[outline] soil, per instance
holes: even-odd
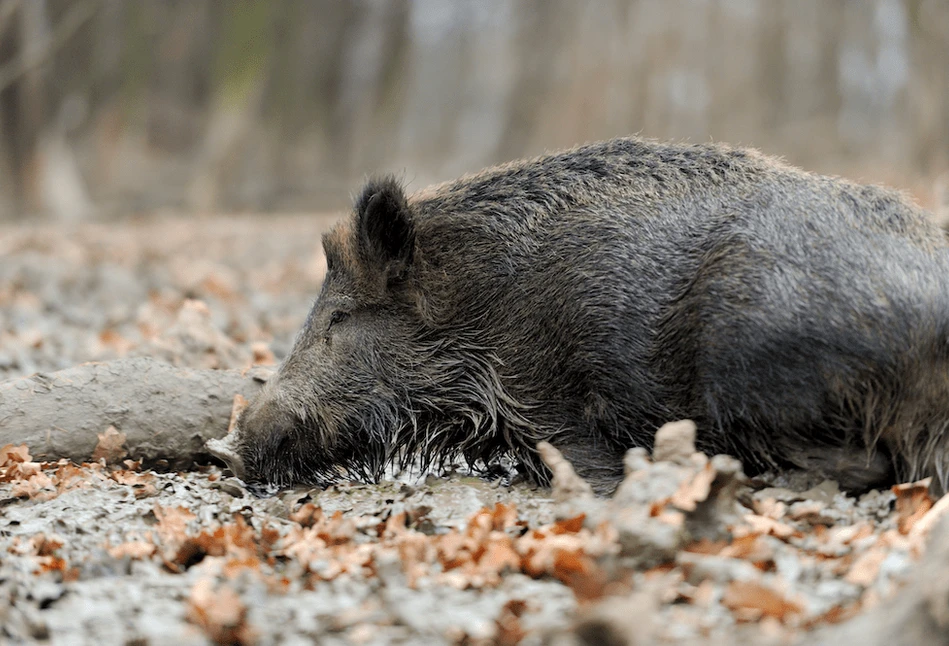
[[[832,482],[813,482],[797,473],[748,480],[732,458],[696,453],[688,423],[664,428],[654,458],[637,449],[627,455],[627,479],[611,499],[594,497],[552,447],[543,452],[557,479],[552,490],[473,478],[461,472],[405,475],[377,484],[352,483],[321,490],[298,489],[259,499],[211,460],[144,467],[129,451],[135,428],[100,427],[89,459],[54,459],[13,442],[0,450],[0,642],[65,644],[647,644],[818,643],[905,596],[931,531],[948,504],[931,500],[925,482],[849,497]],[[108,224],[4,226],[0,233],[0,380],[67,369],[83,362],[151,357],[182,370],[235,370],[273,366],[286,354],[326,271],[319,238],[333,220],[321,215],[184,220],[168,217]],[[76,419],[57,422],[59,433],[83,428],[94,412],[72,407]]]

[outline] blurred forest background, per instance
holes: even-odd
[[[0,0],[0,218],[39,215],[73,219],[173,210],[191,212],[341,209],[366,174],[386,170],[400,174],[413,189],[503,160],[622,134],[752,145],[811,169],[906,187],[930,207],[949,191],[949,4],[947,0],[251,0]]]

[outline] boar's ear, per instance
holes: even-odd
[[[363,261],[393,270],[398,273],[411,263],[414,248],[415,236],[410,210],[402,188],[394,178],[387,177],[379,180],[371,180],[365,187],[356,201],[355,208],[359,252]]]

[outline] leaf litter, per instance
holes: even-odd
[[[423,638],[440,643],[581,643],[598,605],[648,596],[655,608],[646,631],[656,642],[699,643],[710,638],[760,643],[791,643],[819,626],[843,621],[895,594],[923,549],[923,536],[912,531],[934,511],[926,481],[895,487],[887,495],[857,500],[838,493],[830,503],[810,498],[789,503],[750,489],[737,472],[693,452],[689,460],[656,461],[639,454],[626,462],[635,467],[612,499],[590,496],[553,447],[544,450],[556,478],[551,492],[520,486],[511,490],[467,478],[433,479],[422,485],[342,485],[323,491],[294,492],[282,498],[256,499],[237,489],[238,497],[221,491],[222,476],[215,467],[181,475],[139,471],[135,462],[119,463],[121,443],[113,432],[101,435],[110,448],[97,463],[33,463],[26,447],[7,446],[0,449],[0,487],[11,499],[27,501],[33,513],[4,515],[0,572],[18,571],[16,594],[8,600],[15,610],[28,601],[31,584],[46,581],[63,588],[55,602],[33,613],[35,622],[20,621],[28,635],[6,633],[12,639],[59,632],[52,627],[69,625],[67,601],[102,583],[102,576],[121,577],[142,596],[139,612],[146,612],[149,595],[173,588],[180,612],[153,635],[146,620],[122,632],[126,639],[159,640],[170,631],[218,644],[265,644],[293,635],[328,634],[375,644]],[[379,600],[390,587],[403,597],[457,594],[494,600],[470,626],[425,627],[424,617],[406,628],[397,602]],[[302,598],[339,587],[362,588],[339,617],[305,625],[270,621],[289,608],[303,613]],[[78,526],[59,528],[57,501],[76,495],[95,496],[105,505],[101,523],[77,533]],[[460,523],[431,518],[436,504],[445,509],[466,489],[478,503]],[[649,478],[655,496],[637,501],[630,484]],[[546,612],[543,590],[558,589],[561,613]],[[358,610],[378,601],[381,605],[357,620]],[[521,513],[509,498],[518,498],[531,513]],[[111,520],[124,507],[125,523]],[[704,531],[702,524],[720,525],[715,532]],[[51,618],[40,633],[33,624]],[[612,630],[622,630],[622,620],[613,620]]]

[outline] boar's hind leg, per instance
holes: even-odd
[[[932,367],[924,369],[917,337],[903,331],[914,329],[921,318],[916,310],[879,309],[868,313],[858,286],[847,292],[813,280],[807,270],[766,255],[738,242],[706,258],[697,276],[674,306],[664,331],[665,355],[691,358],[665,366],[679,384],[688,384],[686,410],[699,425],[699,445],[703,450],[729,453],[742,459],[749,471],[785,466],[799,467],[839,481],[842,487],[855,491],[888,484],[907,475],[936,475],[945,470],[933,462],[945,443],[944,422],[949,421],[949,394],[945,377],[934,387]],[[906,377],[910,374],[928,376],[929,380]],[[929,391],[907,385],[927,384]]]
[[[949,483],[949,363],[944,349],[887,333],[894,328],[884,325],[861,336],[855,324],[840,330],[814,320],[812,327],[784,324],[768,328],[761,315],[714,327],[714,334],[706,331],[705,350],[696,384],[696,399],[702,402],[704,419],[714,430],[715,439],[725,450],[760,465],[792,465],[837,480],[845,490],[857,491],[932,476],[934,491],[945,492]]]

